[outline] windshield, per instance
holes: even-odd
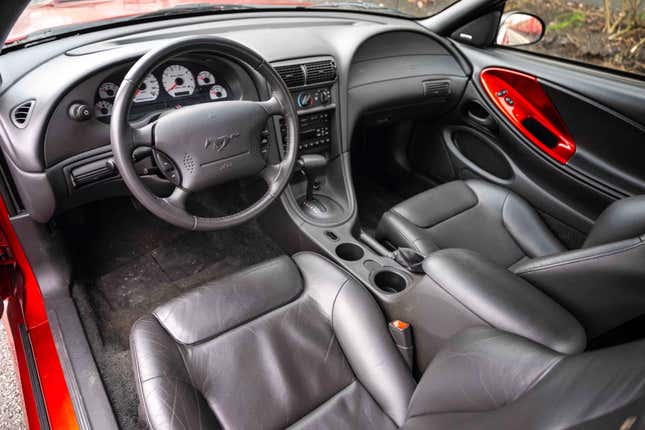
[[[5,42],[5,46],[19,44],[92,27],[126,20],[130,21],[159,16],[178,16],[199,13],[214,13],[225,10],[279,8],[360,10],[367,12],[385,13],[413,18],[426,17],[437,13],[459,0],[349,0],[345,1],[315,0],[32,0],[20,17]]]

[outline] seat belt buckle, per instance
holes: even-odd
[[[389,322],[388,327],[389,331],[397,347],[409,369],[412,370],[414,361],[414,344],[411,325],[409,323],[399,320]]]

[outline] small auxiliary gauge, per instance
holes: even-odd
[[[99,97],[102,99],[111,99],[115,97],[119,87],[115,83],[109,82],[103,82],[105,83],[101,84],[98,90]]]
[[[216,100],[223,99],[227,98],[227,92],[225,88],[220,85],[214,85],[209,92],[211,101],[212,100]]]
[[[215,84],[215,79],[214,75],[210,72],[205,70],[200,72],[199,72],[197,76],[197,82],[199,86],[202,86]]]
[[[107,117],[111,115],[113,106],[111,102],[105,101],[100,101],[95,104],[95,117],[98,118]]]

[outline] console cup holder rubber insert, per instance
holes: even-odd
[[[408,282],[404,276],[392,270],[385,269],[377,272],[373,275],[373,283],[381,290],[387,293],[398,293],[404,290],[407,286]]]
[[[335,251],[338,257],[346,261],[356,261],[361,259],[364,255],[364,250],[359,246],[355,244],[351,243],[342,243],[336,247]]]

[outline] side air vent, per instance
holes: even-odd
[[[11,112],[11,119],[14,125],[19,128],[25,128],[28,124],[32,114],[33,108],[35,104],[35,100],[29,100],[24,102],[13,108]]]
[[[305,74],[302,65],[286,65],[284,66],[278,66],[275,68],[276,70],[288,87],[294,87],[301,86],[305,84]]]
[[[306,80],[307,84],[313,84],[322,82],[326,82],[335,80],[336,76],[336,68],[335,63],[331,60],[325,60],[309,63],[304,65],[306,73]]]

